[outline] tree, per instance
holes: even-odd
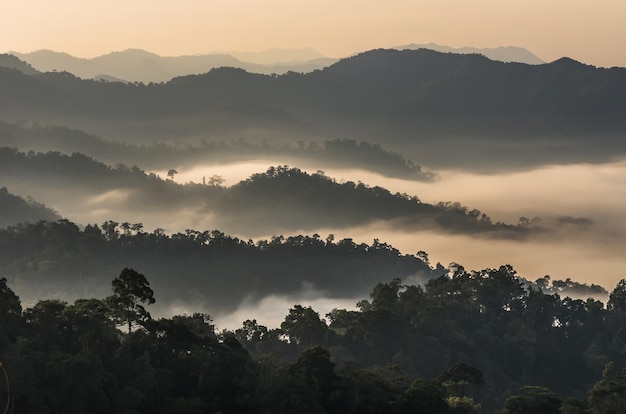
[[[208,185],[211,186],[215,186],[220,187],[226,181],[222,176],[218,175],[214,175],[210,177],[209,178]]]
[[[507,398],[504,404],[503,414],[524,414],[528,413],[541,414],[559,414],[560,407],[562,402],[560,398],[553,392],[545,387],[537,386],[524,386],[519,389],[518,393]]]
[[[591,413],[605,414],[622,413],[626,404],[626,368],[620,374],[616,374],[613,362],[609,362],[604,368],[601,380],[595,384],[589,392],[587,402]]]
[[[407,404],[408,402],[407,408],[415,412],[427,414],[434,414],[446,412],[448,406],[445,399],[445,390],[437,383],[421,379],[415,379],[404,393],[404,398]]]
[[[456,397],[450,397],[446,400],[449,407],[449,412],[455,414],[482,414],[482,409],[479,403],[475,402],[472,398],[464,396],[462,397],[454,396]]]
[[[307,385],[313,392],[319,402],[327,409],[330,403],[329,397],[337,379],[334,369],[335,364],[331,362],[330,351],[319,346],[315,346],[304,351],[293,365],[290,366],[291,373],[301,377]]]
[[[446,371],[437,377],[435,381],[442,385],[448,392],[452,396],[457,396],[464,397],[467,385],[471,384],[480,386],[484,385],[483,374],[481,371],[474,367],[463,363],[457,363],[451,367]]]
[[[298,304],[293,307],[289,312],[284,321],[281,325],[281,329],[288,335],[290,339],[301,345],[310,346],[319,344],[323,344],[326,340],[328,335],[328,327],[324,321],[319,318],[319,314],[313,310],[310,306],[305,308]]]
[[[83,353],[93,350],[100,354],[104,353],[107,344],[114,344],[117,338],[115,326],[111,320],[107,318],[107,305],[104,301],[97,299],[80,299],[75,301],[74,305],[70,305],[65,307],[62,312],[71,330],[77,337]]]
[[[615,288],[611,293],[607,305],[607,309],[612,312],[622,313],[622,314],[626,313],[626,279],[621,279],[618,283]]]
[[[111,309],[114,320],[119,325],[127,325],[129,337],[132,331],[133,325],[144,325],[146,321],[151,319],[150,313],[146,310],[143,304],[152,304],[156,302],[153,296],[153,290],[149,287],[149,283],[143,274],[139,273],[133,269],[124,268],[118,277],[112,281],[113,295],[108,297],[107,301]]]
[[[22,320],[22,308],[20,298],[8,287],[6,278],[0,278],[0,334],[5,334],[12,338],[16,335],[20,327]]]

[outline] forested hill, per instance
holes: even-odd
[[[6,187],[0,187],[0,228],[5,227],[23,222],[29,222],[33,223],[42,220],[51,221],[55,221],[61,218],[56,212],[42,204],[32,199],[27,199],[11,194]]]
[[[447,54],[421,49],[417,50],[373,50],[340,61],[326,68],[306,74],[290,73],[279,76],[252,74],[235,68],[218,68],[204,74],[176,78],[164,84],[124,84],[82,80],[68,73],[47,73],[39,75],[26,75],[15,70],[0,67],[0,107],[6,118],[41,120],[76,126],[91,125],[96,133],[112,127],[116,121],[126,128],[130,137],[154,138],[160,131],[172,137],[219,133],[226,134],[243,129],[263,131],[271,136],[289,130],[335,138],[361,136],[364,140],[373,137],[396,145],[433,139],[488,136],[499,141],[516,143],[522,136],[526,143],[551,137],[554,145],[580,139],[614,139],[626,126],[626,121],[622,115],[626,109],[626,68],[596,68],[565,58],[543,65],[495,62],[479,55]],[[625,148],[612,146],[611,152]]]
[[[59,151],[65,153],[77,152],[111,164],[140,165],[144,168],[166,170],[175,166],[213,165],[264,159],[303,166],[311,165],[316,169],[332,168],[337,169],[361,169],[376,172],[385,176],[422,181],[429,181],[436,177],[435,173],[423,170],[421,166],[399,154],[384,149],[381,145],[347,139],[324,140],[323,142],[305,142],[298,139],[287,143],[249,141],[242,138],[227,141],[209,142],[202,140],[184,145],[157,143],[142,145],[124,143],[89,134],[83,131],[60,126],[35,124],[28,125],[4,122],[0,120],[0,147],[10,147],[25,151]]]
[[[188,183],[183,185],[146,173],[139,168],[121,165],[111,167],[80,154],[65,155],[58,152],[40,153],[22,153],[12,148],[1,148],[0,153],[0,172],[7,185],[21,188],[43,202],[53,205],[64,216],[63,207],[92,206],[95,199],[99,208],[105,208],[105,201],[111,198],[115,211],[138,212],[145,214],[161,214],[163,222],[171,215],[181,214],[181,210],[200,216],[214,215],[216,222],[233,232],[238,231],[247,234],[267,234],[327,227],[345,228],[384,220],[391,226],[407,229],[432,229],[448,233],[471,234],[477,237],[522,238],[534,229],[527,221],[514,224],[494,223],[485,213],[450,202],[445,202],[434,205],[422,202],[415,196],[390,192],[382,187],[370,187],[363,183],[338,182],[320,172],[312,174],[284,166],[271,168],[231,187]]]
[[[69,299],[87,295],[101,295],[108,287],[109,275],[121,266],[130,266],[150,274],[153,284],[159,289],[161,301],[158,306],[162,313],[176,305],[207,309],[215,314],[224,314],[236,309],[242,301],[255,302],[271,295],[317,295],[330,298],[356,298],[366,294],[373,284],[397,278],[408,281],[423,283],[432,278],[447,274],[449,270],[438,264],[430,264],[426,253],[402,254],[392,246],[375,238],[371,244],[356,243],[350,238],[336,240],[332,234],[324,237],[314,235],[275,236],[270,239],[243,240],[216,230],[201,231],[189,229],[184,232],[168,235],[161,229],[146,231],[141,223],[107,221],[101,225],[93,224],[81,228],[66,219],[52,222],[23,223],[0,230],[0,268],[5,276],[31,299],[47,296]],[[582,284],[569,280],[552,280],[547,276],[532,282],[522,279],[524,284],[551,294],[586,298],[591,296],[605,300],[608,293],[600,286]]]
[[[334,309],[324,318],[312,308],[297,304],[290,308],[279,328],[267,328],[251,316],[237,330],[217,332],[208,312],[153,318],[150,313],[165,296],[160,282],[129,267],[101,281],[111,287],[94,298],[77,300],[72,303],[48,298],[26,306],[10,287],[24,282],[0,278],[0,347],[5,381],[0,384],[0,404],[26,412],[161,413],[408,413],[620,413],[625,405],[626,371],[618,372],[626,363],[623,326],[626,319],[626,280],[621,280],[611,294],[606,307],[595,299],[579,300],[548,294],[524,284],[511,266],[469,272],[457,265],[448,274],[432,278],[422,285],[404,284],[399,278],[375,285],[368,300],[360,300],[357,310]],[[206,236],[178,235],[170,239],[157,235],[116,235],[116,227],[106,224],[103,233],[91,225],[82,235],[81,248],[98,245],[98,250],[131,249],[133,242],[162,244],[157,260],[169,249],[204,250],[203,257],[218,258],[244,249],[257,252],[247,258],[269,255],[276,259],[317,256],[328,269],[349,270],[341,260],[356,254],[373,265],[398,263],[426,265],[415,257],[399,258],[391,247],[379,243],[355,248],[348,242],[321,241],[318,237],[299,237],[250,245],[215,233]],[[45,225],[44,238],[36,238],[36,227],[17,229],[38,244],[52,235],[67,249],[77,231],[68,222]],[[176,266],[168,276],[180,285],[189,279],[188,268]],[[213,276],[196,285],[210,291]],[[231,294],[247,289],[247,282],[232,286]],[[53,248],[48,244],[41,249],[49,254]]]
[[[30,75],[38,74],[39,72],[36,70],[29,64],[19,59],[15,56],[10,54],[0,54],[0,67],[15,69],[25,74]]]
[[[250,304],[271,295],[319,295],[330,298],[355,298],[366,293],[372,284],[396,278],[413,277],[423,281],[446,272],[441,266],[432,269],[425,261],[424,256],[404,255],[388,244],[375,240],[371,245],[355,243],[352,239],[335,240],[332,235],[322,238],[318,235],[276,236],[269,240],[242,240],[217,231],[201,231],[189,230],[169,236],[160,229],[145,233],[141,224],[107,222],[100,225],[88,225],[82,230],[72,222],[63,220],[56,222],[43,222],[19,225],[0,230],[0,268],[6,277],[31,299],[52,296],[73,299],[86,295],[99,296],[109,288],[109,275],[121,266],[131,266],[151,275],[151,281],[161,294],[159,308],[163,314],[174,306],[208,310],[215,314],[224,314],[235,310],[245,298]]]

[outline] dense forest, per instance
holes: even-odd
[[[285,166],[270,167],[266,172],[254,174],[249,178],[229,187],[222,186],[219,182],[179,184],[151,173],[147,173],[136,166],[131,167],[121,164],[112,167],[81,154],[66,155],[59,152],[36,153],[31,151],[25,154],[13,148],[0,148],[0,173],[10,191],[16,187],[49,205],[62,204],[67,209],[68,194],[72,195],[72,205],[76,206],[109,194],[118,194],[111,209],[117,211],[141,211],[145,214],[180,215],[181,210],[199,217],[213,216],[222,228],[227,227],[229,232],[258,233],[281,233],[285,231],[312,230],[322,227],[344,228],[380,221],[386,221],[391,227],[409,229],[434,229],[453,234],[471,234],[482,237],[520,239],[533,232],[548,230],[548,223],[523,219],[514,224],[494,222],[483,212],[464,206],[457,202],[423,203],[418,197],[393,192],[378,186],[371,187],[362,182],[338,182],[320,171],[310,174],[297,168]],[[97,203],[102,208],[102,201]]]
[[[369,299],[358,302],[358,311],[335,309],[323,318],[312,308],[294,304],[279,328],[269,329],[253,320],[244,321],[241,329],[217,332],[207,313],[152,319],[149,306],[159,301],[159,291],[153,291],[145,275],[126,267],[112,281],[108,296],[67,302],[46,298],[25,309],[5,278],[0,279],[0,350],[5,378],[0,387],[0,402],[9,409],[35,413],[242,413],[246,412],[359,413],[489,413],[618,413],[625,407],[626,371],[619,372],[626,364],[623,325],[626,320],[626,280],[621,280],[612,292],[606,308],[595,299],[577,300],[548,293],[523,283],[510,266],[469,272],[457,265],[448,274],[433,278],[423,285],[405,285],[398,279],[374,285]]]
[[[159,290],[164,311],[175,301],[223,312],[233,311],[244,299],[256,301],[270,294],[294,294],[306,289],[322,291],[333,298],[350,298],[365,294],[371,285],[381,280],[413,276],[427,279],[443,272],[443,267],[429,268],[424,256],[403,254],[388,244],[375,240],[370,244],[358,244],[350,239],[335,240],[331,234],[322,239],[319,235],[274,236],[271,240],[240,240],[217,230],[205,231],[190,230],[168,236],[161,228],[145,233],[141,224],[106,222],[101,225],[88,225],[82,229],[66,219],[55,222],[24,223],[0,230],[0,266],[4,275],[21,291],[29,293],[30,298],[49,297],[53,293],[58,297],[73,299],[86,295],[101,295],[108,290],[109,275],[123,263],[151,275],[151,282]]]
[[[10,193],[6,187],[1,187],[0,190],[0,221],[0,228],[5,228],[11,225],[23,222],[37,222],[41,220],[51,221],[55,221],[61,218],[55,211],[32,199],[25,199]]]
[[[435,173],[423,170],[416,162],[405,159],[399,154],[388,151],[379,145],[347,139],[324,140],[323,142],[260,142],[248,141],[243,138],[227,141],[209,142],[202,140],[196,143],[175,144],[157,143],[146,145],[137,145],[113,141],[65,127],[49,125],[44,126],[36,124],[30,126],[0,121],[0,147],[15,148],[22,151],[76,153],[80,153],[110,164],[140,165],[147,169],[166,169],[198,165],[221,165],[258,159],[278,160],[282,163],[294,163],[303,167],[346,169],[354,168],[376,172],[385,176],[411,180],[430,181],[436,177]]]
[[[370,286],[382,280],[395,279],[424,281],[445,273],[445,268],[440,264],[431,265],[426,253],[402,254],[392,246],[376,239],[370,244],[356,243],[351,239],[335,240],[332,234],[323,238],[318,235],[275,236],[268,240],[242,240],[215,230],[200,231],[189,229],[182,233],[168,235],[161,229],[145,232],[141,223],[119,223],[111,221],[81,228],[66,219],[53,222],[23,223],[0,230],[0,268],[11,283],[30,298],[54,296],[71,300],[87,295],[101,296],[108,288],[109,275],[124,264],[141,270],[150,275],[153,284],[160,292],[162,312],[173,303],[182,302],[203,308],[210,307],[212,313],[233,311],[244,299],[255,301],[272,294],[296,294],[304,290],[319,291],[332,298],[353,298],[366,294]],[[590,295],[605,300],[607,292],[597,285],[588,286],[569,280],[550,280],[549,276],[537,280],[538,286],[550,292],[585,298]],[[171,283],[174,275],[178,283]]]

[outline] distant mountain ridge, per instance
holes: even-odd
[[[24,198],[13,194],[5,187],[0,187],[0,228],[4,228],[13,225],[24,222],[28,222],[35,223],[39,221],[55,221],[61,218],[58,213],[42,204],[30,198]]]
[[[290,51],[270,50],[263,53],[238,53],[237,57],[227,53],[165,57],[139,49],[127,49],[88,59],[75,57],[68,54],[46,50],[41,50],[29,53],[12,53],[17,57],[43,72],[65,71],[85,79],[99,78],[106,79],[114,79],[133,82],[165,82],[175,77],[203,73],[218,67],[238,67],[250,72],[268,74],[276,73],[281,74],[288,71],[309,72],[334,63],[336,59],[327,58],[312,50],[294,50]],[[254,59],[254,63],[242,60],[238,57]],[[274,63],[272,59],[286,59]],[[308,57],[312,59],[300,60]]]
[[[409,49],[407,50],[427,49],[445,53],[470,54],[480,54],[492,60],[509,63],[513,62],[531,64],[540,64],[547,63],[525,48],[511,46],[491,48],[486,48],[464,47],[456,48],[440,45],[434,43],[422,44],[411,43],[407,45],[394,47],[395,49],[402,50]]]
[[[307,73],[333,64],[340,59],[327,57],[311,48],[289,49],[272,48],[261,52],[241,52],[233,51],[171,57],[165,57],[140,49],[129,49],[122,51],[116,51],[89,59],[75,57],[66,53],[47,50],[41,50],[29,53],[10,52],[15,56],[42,72],[65,71],[85,79],[100,79],[111,81],[165,82],[175,77],[203,73],[217,67],[237,67],[253,73],[272,74],[283,74],[290,71]],[[545,63],[529,51],[518,47],[480,48],[453,48],[432,43],[424,44],[412,44],[394,47],[399,50],[408,50],[426,49],[449,53],[466,54],[481,54],[493,60],[534,64]]]
[[[130,165],[138,165],[151,170],[159,170],[188,165],[221,165],[262,159],[272,163],[293,164],[303,167],[309,166],[314,169],[363,169],[390,177],[421,181],[433,181],[437,173],[423,171],[421,167],[397,154],[385,150],[380,146],[348,139],[306,143],[301,141],[279,145],[268,142],[254,142],[241,139],[208,143],[204,141],[187,145],[183,147],[161,143],[141,146],[116,142],[65,127],[51,126],[10,124],[0,120],[0,147],[7,147],[36,152],[58,151],[64,153],[78,152],[112,165],[119,163]]]
[[[0,54],[0,67],[4,67],[18,70],[23,73],[29,75],[34,75],[40,72],[34,69],[31,65],[11,54]]]
[[[304,74],[290,72],[280,76],[255,74],[234,68],[219,68],[200,75],[178,77],[164,84],[136,85],[81,80],[67,73],[48,73],[29,77],[13,70],[0,68],[0,110],[7,121],[25,119],[64,125],[135,142],[190,137],[223,139],[227,137],[308,139],[314,137],[325,139],[359,139],[381,144],[393,151],[407,151],[407,156],[432,168],[441,168],[439,164],[493,165],[498,163],[510,167],[517,162],[566,162],[570,160],[591,162],[614,156],[626,150],[623,134],[626,128],[626,68],[598,68],[566,58],[547,64],[533,65],[492,61],[482,55],[442,53],[424,49],[408,50],[378,49],[344,59],[324,69]],[[452,144],[457,149],[453,154],[448,150]]]

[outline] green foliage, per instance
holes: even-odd
[[[404,285],[399,278],[374,285],[368,301],[363,301],[357,310],[336,309],[328,314],[329,326],[313,308],[296,305],[290,309],[280,329],[271,329],[247,319],[239,330],[217,334],[210,315],[199,313],[152,320],[144,306],[154,302],[154,294],[146,277],[127,267],[112,281],[113,295],[106,299],[79,299],[72,304],[47,298],[24,310],[5,279],[0,279],[0,316],[1,324],[0,356],[11,377],[15,406],[30,412],[116,412],[137,413],[262,412],[379,413],[431,412],[480,413],[501,409],[506,413],[618,413],[626,402],[626,374],[615,370],[626,361],[619,323],[621,315],[614,306],[606,311],[597,300],[577,301],[525,287],[511,266],[468,272],[456,264],[448,275],[429,280],[425,287]],[[288,241],[276,238],[259,248],[264,251],[311,243],[313,249],[355,249],[351,243],[322,242],[314,237]],[[82,233],[63,221],[50,229],[63,242]],[[233,241],[219,232],[208,235],[208,244],[228,245]],[[606,365],[600,381],[599,362],[609,358],[618,362]],[[378,254],[390,251],[375,243]],[[116,325],[127,331],[123,336]]]
[[[418,379],[412,382],[410,386],[406,391],[405,394],[407,405],[412,411],[426,414],[436,414],[445,412],[448,406],[445,399],[445,391],[440,385],[433,382],[422,379]]]
[[[587,400],[589,411],[594,414],[615,414],[623,412],[626,405],[626,368],[620,373],[616,373],[614,364],[610,361],[606,366],[603,372],[602,379],[593,386],[589,392]]]
[[[464,396],[462,397],[455,396],[457,397],[448,397],[447,401],[448,407],[448,412],[452,414],[482,414],[482,409],[480,404],[475,401],[472,398]]]
[[[558,414],[561,406],[561,400],[555,393],[544,387],[536,386],[522,386],[516,394],[506,399],[503,410],[503,414]]]
[[[305,308],[300,305],[296,305],[289,310],[289,314],[286,316],[285,321],[281,323],[281,329],[290,339],[303,346],[311,346],[314,344],[326,344],[330,333],[325,322],[319,318],[319,314],[313,310],[310,306]]]
[[[141,223],[122,223],[107,221],[99,225],[87,225],[82,229],[68,221],[22,224],[0,230],[0,267],[9,281],[25,286],[33,297],[46,297],[49,292],[63,291],[64,297],[79,298],[87,292],[95,296],[105,296],[111,287],[105,283],[124,266],[139,269],[150,276],[151,285],[159,287],[159,302],[155,305],[164,309],[176,301],[190,298],[209,308],[218,308],[226,312],[233,310],[245,298],[255,301],[272,294],[288,295],[301,289],[301,280],[308,280],[314,289],[322,289],[334,297],[346,297],[350,295],[367,294],[368,287],[379,281],[394,277],[403,278],[419,273],[426,277],[443,272],[443,268],[431,269],[415,256],[402,254],[396,249],[383,243],[358,244],[348,239],[327,242],[318,235],[298,235],[255,241],[239,239],[216,230],[198,231],[192,230],[167,236],[161,228],[148,233],[142,229]],[[179,283],[170,283],[174,273]]]

